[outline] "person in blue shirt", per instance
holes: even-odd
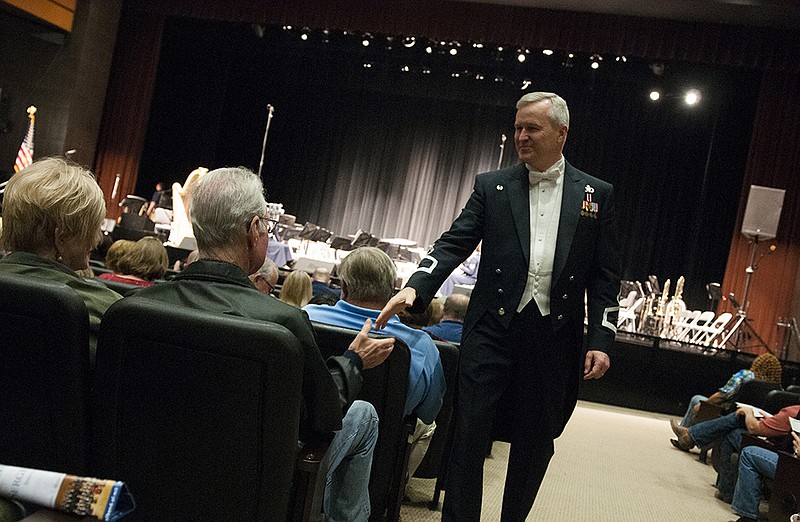
[[[423,327],[423,330],[431,334],[436,338],[455,343],[460,343],[461,341],[464,320],[469,303],[469,297],[462,294],[452,294],[445,300],[441,322],[430,326]]]
[[[396,267],[387,254],[375,247],[359,247],[346,256],[337,270],[342,284],[342,299],[333,306],[321,305],[308,305],[303,308],[312,321],[346,328],[359,329],[367,318],[374,321],[393,294],[396,275]],[[409,476],[411,476],[422,459],[435,429],[435,419],[441,407],[446,385],[438,350],[429,335],[422,331],[403,325],[395,315],[388,322],[382,333],[403,340],[408,347],[411,355],[407,398],[405,414],[415,414],[418,420],[409,461]]]

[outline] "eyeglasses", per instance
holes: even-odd
[[[276,288],[271,284],[265,279],[262,279],[264,283],[269,289],[269,294],[272,294]]]
[[[278,222],[276,220],[272,219],[267,216],[257,216],[259,215],[255,216],[258,217],[260,221],[265,222],[266,222],[267,226],[267,230],[268,234],[272,234],[275,230],[276,226]]]

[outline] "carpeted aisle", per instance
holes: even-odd
[[[724,522],[736,519],[729,506],[714,498],[715,473],[712,466],[699,463],[697,450],[690,454],[674,449],[669,442],[671,434],[668,416],[585,402],[580,402],[563,436],[556,441],[556,455],[552,460],[529,521],[560,522],[590,520],[594,522],[632,522],[655,521],[684,522]],[[508,444],[494,443],[493,458],[486,460],[482,520],[495,521],[499,519]],[[401,508],[401,521],[406,522],[440,521],[440,512],[429,511],[425,504],[406,504]],[[412,479],[409,492],[410,500],[419,502],[432,498],[433,480]]]

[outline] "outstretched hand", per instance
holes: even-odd
[[[610,358],[606,353],[596,350],[590,350],[586,353],[583,380],[598,379],[602,377],[610,367]]]
[[[388,302],[384,307],[376,320],[376,330],[383,329],[390,318],[409,307],[412,306],[416,298],[416,290],[411,287],[405,287],[393,297]]]
[[[393,349],[395,340],[394,338],[377,339],[368,337],[372,324],[372,320],[367,318],[359,333],[348,348],[358,354],[363,363],[363,369],[369,369],[380,365],[389,355]]]

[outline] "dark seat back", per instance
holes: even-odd
[[[33,277],[0,273],[0,431],[0,463],[85,475],[89,470],[89,315],[83,300],[67,285]]]
[[[96,475],[128,482],[138,507],[126,520],[261,521],[286,520],[298,442],[303,357],[297,338],[280,325],[197,311],[135,297],[119,300],[107,312],[101,325],[95,375],[93,445],[93,470]]]
[[[443,485],[452,437],[452,432],[455,425],[454,420],[455,392],[456,386],[459,349],[456,345],[443,341],[434,341],[439,351],[447,388],[443,400],[442,408],[436,418],[436,429],[424,458],[413,476],[420,478],[437,478],[436,488],[434,492],[434,502],[438,505],[438,494]]]
[[[737,402],[743,403],[765,409],[765,401],[768,393],[773,390],[777,390],[781,389],[780,383],[760,380],[750,380],[742,384],[734,399]]]
[[[800,393],[794,393],[778,389],[769,391],[766,397],[763,409],[768,412],[774,414],[778,413],[782,409],[789,406],[800,404]]]
[[[398,509],[406,463],[408,444],[408,422],[405,418],[405,405],[408,388],[410,361],[410,352],[405,343],[398,339],[391,354],[383,364],[363,372],[363,386],[358,398],[370,402],[375,408],[379,417],[379,434],[374,453],[369,489],[372,515],[371,519],[381,520]],[[327,325],[313,322],[318,344],[324,358],[344,353],[359,332],[354,330]]]

